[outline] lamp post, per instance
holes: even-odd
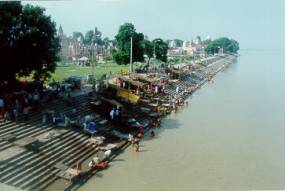
[[[131,44],[130,49],[130,73],[129,71],[130,75],[133,71],[133,65],[132,61],[133,53],[133,40],[132,33],[130,39]]]
[[[95,87],[95,83],[94,68],[94,46],[92,42],[92,44],[91,47],[92,45],[91,49],[91,53],[92,57],[91,55],[92,67],[92,87],[94,91]]]

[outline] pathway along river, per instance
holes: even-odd
[[[209,190],[220,189],[224,190],[273,189],[285,189],[285,81],[285,52],[263,51],[241,51],[238,61],[219,73],[214,79],[214,83],[206,84],[192,96],[188,107],[164,119],[161,129],[156,130],[157,137],[152,140],[143,141],[140,153],[134,153],[130,147],[113,161],[110,168],[100,173],[82,187],[82,191],[96,190],[105,191],[161,191],[184,190]]]

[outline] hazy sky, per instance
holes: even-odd
[[[138,32],[142,32],[151,38],[160,37],[167,39],[179,38],[183,40],[189,40],[199,35],[204,38],[208,35],[212,37],[228,36],[239,41],[241,48],[246,49],[250,48],[257,49],[285,49],[285,0],[185,0],[71,0],[67,1],[25,1],[25,3],[31,3],[45,7],[47,12],[57,24],[59,26],[61,24],[65,33],[71,35],[73,31],[80,31],[85,34],[88,29],[93,29],[96,25],[103,34],[113,39],[120,25],[126,22],[133,22]]]

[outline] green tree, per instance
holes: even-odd
[[[144,54],[147,55],[148,59],[147,65],[148,64],[149,66],[149,62],[152,57],[153,57],[154,51],[154,46],[152,42],[148,40],[144,40],[143,45],[144,43]]]
[[[213,41],[211,39],[207,39],[203,41],[202,44],[206,47]]]
[[[87,31],[87,33],[85,35],[84,40],[84,44],[90,45],[94,42],[93,41],[95,35],[93,30],[91,30]]]
[[[165,41],[169,47],[171,41],[173,40],[169,40],[169,39]]]
[[[17,61],[15,55],[16,57],[15,51],[16,47],[15,43],[16,43],[18,39],[16,35],[18,35],[21,25],[19,25],[20,23],[20,15],[22,11],[22,7],[20,2],[0,2],[0,53],[2,66],[2,70],[0,70],[0,75],[1,81],[15,79],[15,74],[20,70],[18,69],[22,66]]]
[[[129,23],[124,23],[126,24],[121,25],[118,33],[115,37],[117,44],[117,49],[112,51],[112,53],[113,57],[117,64],[125,64],[129,63],[130,58],[131,38],[132,36],[133,42],[133,62],[143,62],[144,60],[144,49],[143,45],[144,35],[141,33],[137,33],[135,28],[133,24]]]
[[[177,47],[182,47],[183,45],[183,40],[178,39],[174,39],[175,42]]]
[[[209,54],[213,54],[218,53],[220,48],[223,48],[223,51],[226,53],[237,53],[239,49],[239,43],[237,41],[230,39],[226,37],[223,37],[216,39],[212,41],[206,46],[205,51]]]
[[[163,62],[167,62],[167,57],[168,47],[167,43],[162,40],[163,39],[158,38],[153,40],[154,47],[156,59],[161,60]]]
[[[0,2],[0,53],[2,65],[5,69],[0,71],[1,80],[15,80],[16,76],[28,76],[32,74],[34,78],[44,80],[48,77],[50,77],[50,73],[55,71],[56,63],[59,59],[60,46],[56,31],[56,24],[52,22],[50,17],[45,15],[43,8],[27,5],[23,7],[20,2]]]
[[[94,38],[93,39],[93,43],[95,43],[99,45],[103,45],[102,34],[98,29],[99,28],[95,27]]]
[[[73,32],[73,37],[74,39],[78,39],[82,42],[84,42],[84,37],[82,33],[80,32]]]

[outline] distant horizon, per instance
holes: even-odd
[[[214,2],[207,0],[196,1],[188,0],[169,1],[159,0],[154,1],[148,0],[143,1],[139,0],[80,0],[78,1],[24,1],[23,4],[27,4],[38,5],[46,9],[46,14],[50,16],[57,24],[57,29],[61,25],[65,34],[70,37],[74,31],[82,32],[83,36],[89,30],[94,30],[95,26],[102,32],[102,36],[113,39],[118,31],[120,25],[129,22],[135,25],[137,32],[141,32],[146,35],[151,39],[160,37],[165,40],[171,40],[175,39],[188,40],[194,39],[199,35],[204,40],[208,35],[213,39],[220,37],[226,37],[237,40],[240,44],[241,49],[285,49],[285,36],[285,29],[281,27],[283,23],[285,5],[285,1],[279,0],[270,1],[268,0],[262,2],[255,0],[248,1],[244,0],[239,1],[217,0]]]

